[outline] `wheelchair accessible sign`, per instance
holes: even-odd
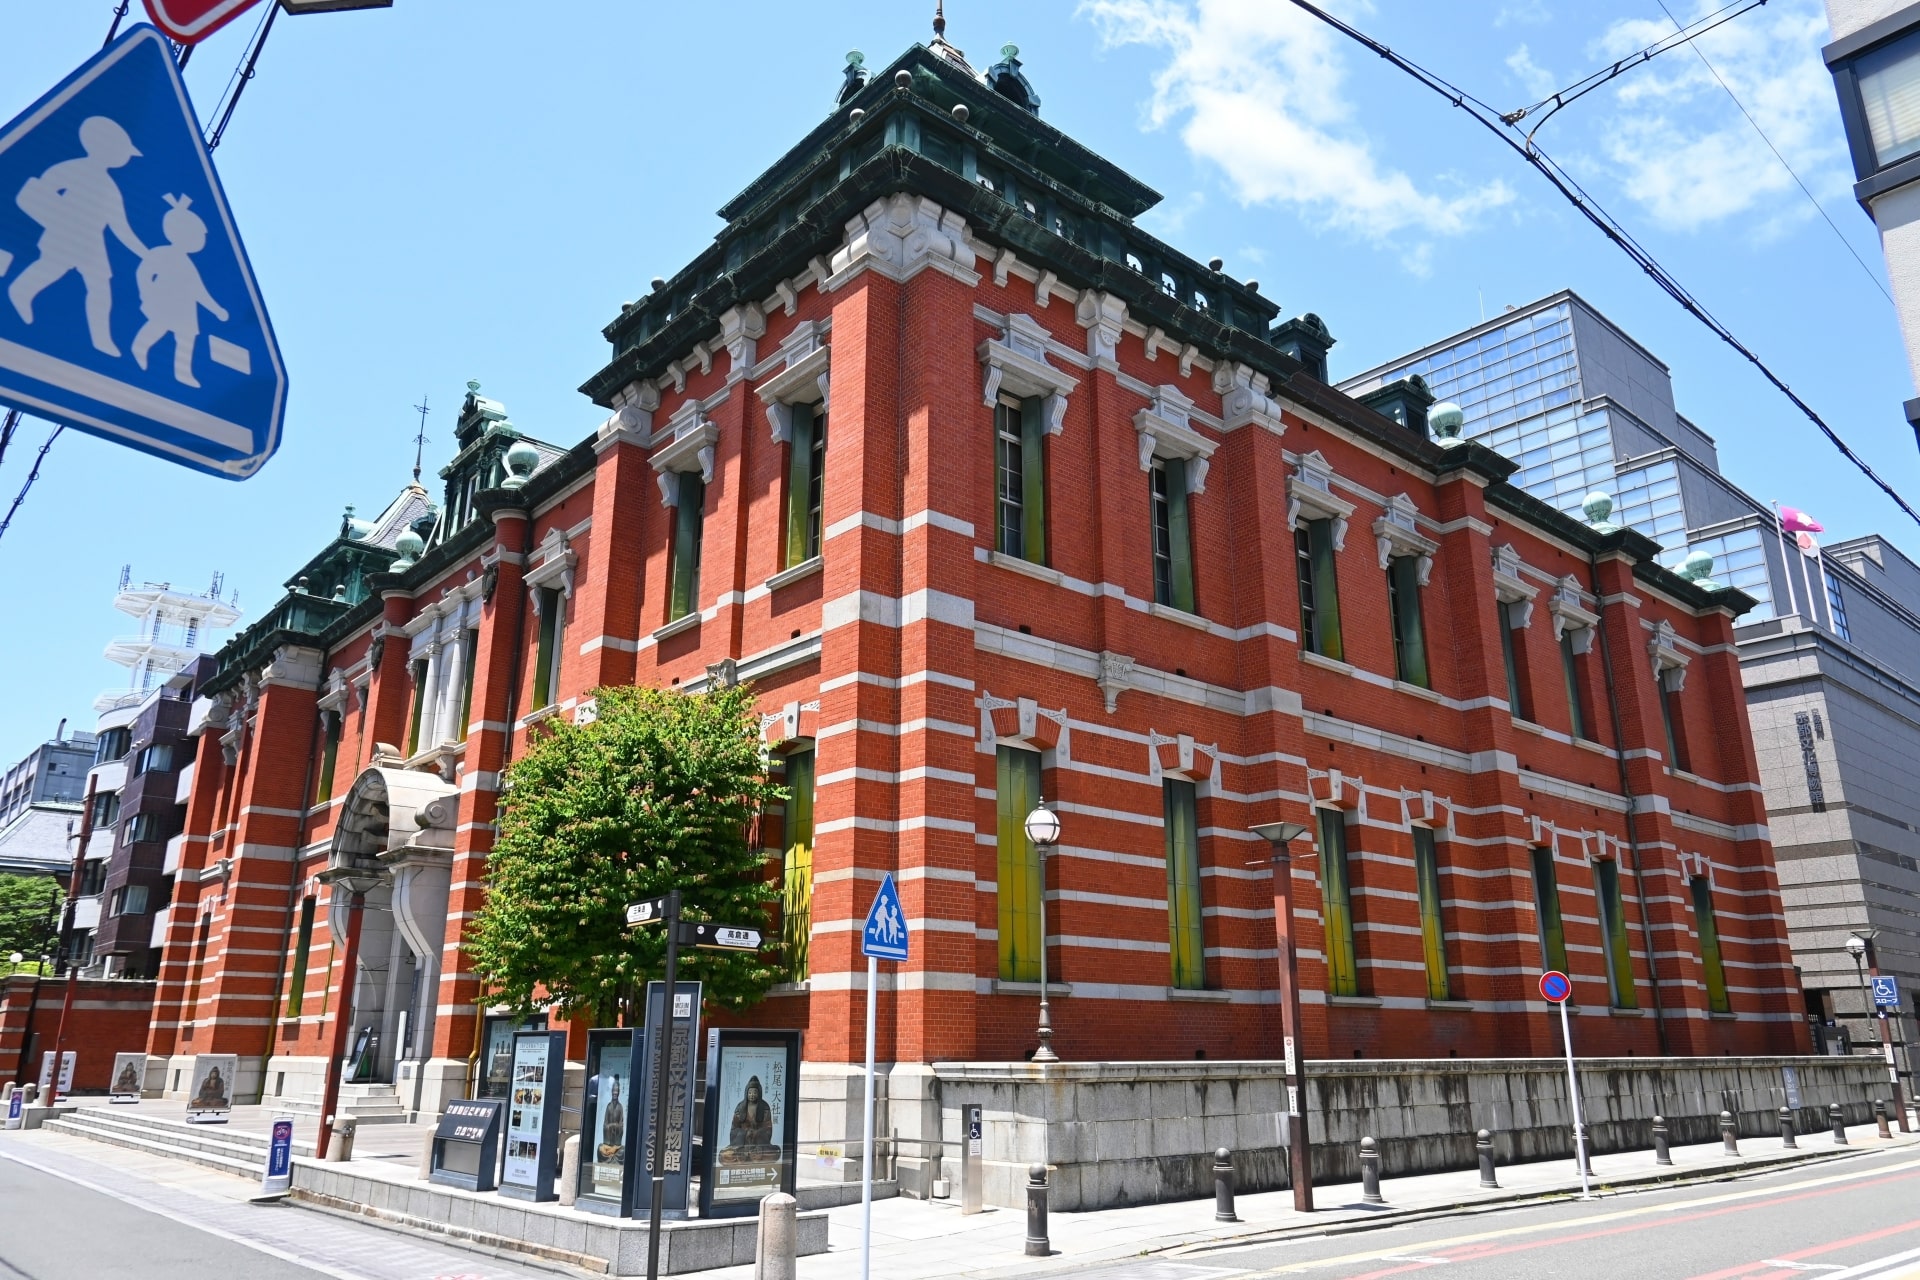
[[[0,130],[0,403],[216,475],[239,480],[253,474],[279,446],[288,381],[266,309],[169,45],[156,27],[137,24]]]

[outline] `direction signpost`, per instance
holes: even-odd
[[[289,383],[267,311],[166,35],[141,23],[114,40],[0,130],[0,403],[226,479],[253,475],[278,448]]]
[[[1578,1088],[1567,1008],[1572,991],[1571,981],[1565,973],[1549,969],[1539,978],[1539,987],[1542,997],[1558,1007],[1563,1034],[1573,1115],[1575,1149],[1582,1190],[1581,1199],[1591,1199],[1587,1161],[1584,1146],[1584,1124]]]
[[[862,952],[867,957],[866,1062],[864,1108],[862,1205],[863,1211],[861,1269],[862,1280],[870,1280],[872,1220],[871,1205],[874,1164],[875,1077],[877,985],[877,961],[905,962],[909,958],[910,938],[908,926],[892,876],[885,874],[868,913],[862,930]]]

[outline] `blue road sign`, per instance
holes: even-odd
[[[141,23],[97,54],[0,131],[0,402],[212,474],[239,479],[254,473],[278,447],[287,393],[287,376],[263,301],[165,36]]]
[[[902,962],[908,960],[910,939],[908,926],[891,873],[885,875],[866,918],[862,936],[862,952],[866,957]]]
[[[1900,999],[1897,978],[1893,976],[1876,976],[1871,979],[1873,999],[1876,1007],[1897,1008],[1900,1004]]]
[[[1539,988],[1543,997],[1550,1002],[1560,1004],[1569,998],[1572,990],[1569,978],[1563,972],[1550,970],[1543,973],[1539,981]]]

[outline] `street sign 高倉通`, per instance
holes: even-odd
[[[683,922],[680,926],[680,941],[682,945],[707,949],[734,950],[758,950],[763,940],[759,930],[704,923]]]
[[[141,23],[97,54],[0,130],[0,403],[219,476],[240,480],[254,473],[278,447],[287,398],[287,376],[260,292],[165,35]]]

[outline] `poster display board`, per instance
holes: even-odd
[[[565,1074],[565,1031],[522,1032],[514,1035],[510,1092],[507,1102],[506,1146],[499,1193],[520,1200],[543,1201],[554,1199],[554,1177],[561,1101]]]
[[[689,1209],[695,1089],[693,1071],[698,1041],[702,985],[695,981],[678,981],[676,987],[671,1051],[668,1057],[669,1098],[664,1146],[663,1214],[683,1218]],[[637,1084],[641,1125],[637,1130],[635,1184],[650,1183],[656,1127],[652,1119],[657,1100],[656,1070],[660,1062],[666,1006],[664,981],[648,982],[642,1067]]]
[[[238,1056],[230,1054],[202,1054],[195,1057],[188,1091],[186,1117],[187,1122],[227,1123],[233,1103],[234,1080],[237,1070]]]
[[[294,1119],[290,1116],[278,1116],[271,1123],[268,1153],[262,1180],[262,1195],[283,1195],[291,1190],[291,1161],[294,1136]]]
[[[640,1108],[635,1105],[633,1070],[639,1059],[642,1033],[630,1028],[589,1030],[576,1207],[590,1212],[631,1217],[636,1186],[645,1181],[646,1171],[628,1157],[635,1150]]]
[[[797,1031],[714,1028],[709,1034],[706,1067],[706,1096],[700,1212],[701,1218],[755,1216],[765,1195],[794,1192],[797,1150],[798,1107],[802,1033]]]
[[[115,1054],[108,1093],[109,1100],[114,1103],[138,1103],[142,1096],[146,1071],[147,1055],[140,1052]]]
[[[475,1097],[506,1100],[510,1096],[514,1034],[520,1031],[544,1031],[548,1029],[545,1017],[519,1018],[508,1015],[490,1014],[483,1017],[478,1078]]]
[[[60,1055],[59,1094],[64,1098],[70,1094],[76,1066],[76,1051],[64,1051]],[[53,1080],[54,1051],[43,1052],[39,1080],[40,1100],[44,1102]]]
[[[500,1163],[501,1117],[506,1103],[504,1099],[456,1099],[448,1102],[435,1131],[429,1177],[431,1182],[458,1187],[470,1191],[492,1191],[498,1186],[497,1173]]]

